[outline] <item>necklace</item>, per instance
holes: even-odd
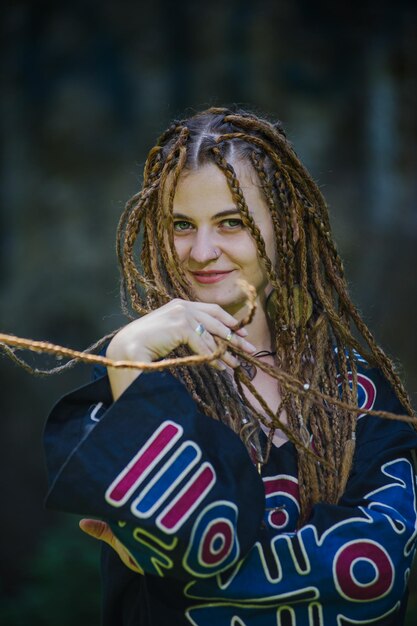
[[[246,361],[239,357],[240,365],[247,375],[250,381],[254,379],[257,373],[257,369],[255,365]],[[276,351],[261,350],[254,354],[253,357],[276,356]]]

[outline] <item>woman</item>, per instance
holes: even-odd
[[[406,603],[406,586],[414,552],[417,519],[412,451],[417,447],[417,434],[403,414],[413,415],[410,401],[391,363],[376,342],[349,298],[342,265],[331,235],[327,207],[315,183],[299,161],[280,126],[240,109],[212,108],[173,124],[160,138],[146,160],[142,189],[129,201],[119,223],[117,250],[122,273],[122,308],[133,320],[111,338],[105,355],[114,361],[152,362],[194,355],[219,358],[196,366],[193,361],[153,373],[110,367],[96,369],[96,381],[64,397],[53,409],[46,430],[46,448],[51,482],[48,503],[51,507],[101,518],[82,520],[81,529],[111,545],[103,549],[103,625],[277,625],[402,624]],[[254,288],[254,305],[249,307],[246,282]],[[135,260],[135,245],[141,236],[140,265]]]

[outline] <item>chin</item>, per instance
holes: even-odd
[[[224,290],[220,291],[221,290],[202,288],[200,284],[197,288],[194,288],[195,293],[199,301],[212,304],[217,304],[229,312],[229,310],[237,311],[244,306],[246,302],[246,298],[240,289],[235,291],[237,292],[224,294]]]

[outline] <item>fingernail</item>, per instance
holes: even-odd
[[[239,335],[243,336],[247,336],[248,335],[248,331],[244,328],[242,328],[238,331],[237,331]]]
[[[81,521],[80,520],[79,525],[80,530],[87,534],[91,536],[94,536],[93,532],[88,523],[83,523],[85,522]]]
[[[253,344],[247,341],[245,341],[245,346],[251,351],[256,351],[257,349]]]

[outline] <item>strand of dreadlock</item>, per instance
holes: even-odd
[[[299,480],[303,494],[300,498],[301,519],[306,519],[311,507],[311,502],[316,502],[318,499],[318,484],[317,477],[315,473],[315,462],[320,461],[324,464],[328,463],[317,455],[308,445],[309,442],[304,439],[297,436],[293,429],[281,422],[277,416],[272,411],[269,406],[251,383],[248,377],[244,374],[239,375],[238,371],[235,371],[235,380],[241,394],[244,396],[242,382],[258,401],[264,411],[271,421],[271,423],[260,413],[254,409],[257,418],[266,428],[271,429],[279,428],[295,446],[297,450],[299,461]],[[261,465],[267,462],[269,453],[271,448],[268,444],[263,457],[259,458],[258,465]]]
[[[251,405],[252,410],[257,420],[264,425],[267,429],[274,428],[279,428],[298,449],[301,448],[305,449],[305,445],[303,441],[297,437],[291,428],[280,420],[271,409],[267,403],[254,386],[246,374],[242,368],[236,368],[234,371],[234,378],[240,394],[244,400],[246,397],[243,388],[243,384],[256,399],[266,414],[266,417]],[[318,456],[315,452],[307,448],[305,452],[317,461],[326,463],[328,462]],[[267,461],[260,460],[261,464]]]
[[[282,153],[292,166],[296,172],[300,172],[300,186],[309,191],[308,196],[311,193],[317,206],[325,206],[325,201],[320,191],[309,173],[299,160],[291,144],[286,138],[284,134],[278,130],[271,124],[267,121],[259,120],[252,120],[242,116],[227,114],[224,119],[234,123],[239,126],[261,132],[269,139],[276,148],[278,152]]]
[[[325,225],[315,209],[303,198],[307,218],[312,219],[320,235],[325,242],[333,257],[333,261],[336,267],[336,272],[338,272],[341,280],[344,280],[344,269],[343,264],[336,247],[332,239],[330,232]]]
[[[336,465],[339,469],[337,477],[333,476],[331,480],[331,485],[327,484],[327,492],[332,499],[330,501],[334,503],[338,501],[340,473],[341,464],[343,461],[343,442],[341,436],[341,423],[343,426],[345,410],[337,406],[333,406],[333,411],[326,410],[326,426],[329,425],[330,432],[324,431],[326,434],[325,445],[330,441],[332,453]],[[324,392],[335,398],[340,398],[338,382],[337,360],[335,357],[334,347],[337,342],[336,337],[330,332],[327,339],[328,342],[327,357],[324,363],[327,375],[322,382],[322,388]],[[348,411],[348,415],[352,415],[355,419],[357,414],[352,411]],[[357,406],[357,400],[354,405]]]
[[[343,298],[344,304],[348,308],[349,314],[361,335],[365,340],[372,353],[365,353],[359,344],[356,347],[352,341],[352,345],[370,364],[375,363],[379,366],[382,372],[394,389],[401,403],[408,412],[413,412],[413,409],[403,385],[398,375],[392,365],[391,361],[380,346],[376,342],[372,334],[360,315],[357,309],[340,287],[340,283],[336,279],[335,287],[338,291],[339,297]]]
[[[357,418],[353,413],[347,412],[346,418],[343,423],[344,427],[342,430],[342,444],[341,448],[342,452],[342,456],[340,464],[339,477],[339,491],[337,495],[339,499],[343,494],[351,471],[355,449],[355,434]],[[357,398],[357,367],[353,358],[349,357],[352,386],[352,391],[355,391],[355,395]]]
[[[169,296],[160,277],[158,269],[158,264],[153,246],[154,236],[154,226],[149,217],[149,209],[145,214],[144,220],[138,215],[131,217],[126,227],[124,247],[124,256],[132,273],[138,281],[143,283],[145,279],[137,270],[133,257],[133,249],[140,227],[141,222],[144,221],[144,229],[146,233],[147,247],[143,252],[143,259],[149,262],[151,273],[155,284],[147,286],[154,290],[162,297],[162,302],[169,301]],[[157,194],[160,187],[160,182],[161,164],[158,162],[153,169],[152,174],[153,180],[151,186],[143,191],[144,196],[146,195],[146,203],[144,202],[145,210],[152,204],[151,198],[155,191]],[[129,291],[132,300],[137,300],[136,291],[135,287],[131,281]],[[165,166],[171,161],[174,155],[172,150],[166,159]],[[128,282],[129,272],[124,271],[125,280]],[[144,171],[147,171],[147,164]]]
[[[335,343],[339,354],[340,350],[344,355],[344,347],[346,344],[346,336],[351,334],[344,326],[334,312],[332,290],[331,285],[327,282],[321,283],[320,278],[321,273],[319,268],[318,253],[314,252],[315,241],[312,237],[313,245],[312,263],[313,269],[313,279],[316,289],[321,301],[325,303],[325,310],[331,321],[335,317],[336,323],[334,330],[335,332]],[[341,423],[343,425],[344,415],[340,408],[334,407],[334,418],[332,421],[332,428],[335,445],[334,452],[336,463],[339,463],[343,447],[341,435]],[[344,381],[347,379],[347,370],[345,362],[339,362],[339,371]],[[345,386],[342,390],[342,398],[349,400],[351,398],[349,389]],[[333,358],[331,352],[328,356],[329,360]],[[334,395],[338,394],[337,389],[334,389]],[[332,349],[329,345],[330,351]]]
[[[182,269],[182,265],[178,256],[174,242],[173,213],[173,204],[176,187],[178,179],[183,169],[186,159],[186,149],[183,144],[179,148],[179,157],[173,169],[171,170],[172,178],[168,192],[168,201],[165,214],[164,211],[164,200],[163,195],[166,188],[168,174],[168,170],[161,181],[161,192],[158,201],[158,240],[161,254],[162,254],[169,277],[174,287],[176,295],[185,299],[192,297],[192,292],[190,283]],[[188,129],[184,129],[184,132],[180,134],[180,138],[185,144],[188,134]],[[167,241],[168,244],[169,254],[166,248]]]
[[[370,352],[364,350],[360,343],[353,337],[349,329],[346,329],[345,325],[341,323],[331,298],[326,293],[323,287],[322,281],[320,277],[319,260],[319,248],[317,244],[317,235],[311,224],[309,229],[313,247],[313,251],[310,256],[310,260],[312,265],[312,276],[314,287],[321,302],[323,307],[326,312],[333,327],[337,331],[337,335],[344,344],[348,343],[360,353],[366,360],[375,361],[374,355]]]
[[[258,228],[255,224],[253,218],[251,217],[233,167],[227,162],[221,154],[219,148],[213,148],[216,161],[219,166],[223,171],[225,175],[234,200],[239,209],[245,225],[249,228],[258,248],[258,253],[264,261],[270,281],[274,287],[279,289],[275,272],[269,259],[266,253],[265,244]],[[295,340],[294,321],[293,320],[292,343],[294,348]],[[218,143],[224,136],[221,136],[217,138]]]
[[[259,253],[265,265],[268,277],[273,287],[279,287],[275,271],[266,253],[265,243],[259,229],[249,211],[235,172],[231,164],[226,161],[217,146],[212,149],[216,162],[224,173],[233,198],[241,214],[245,226],[250,230],[251,234],[257,245]]]
[[[17,356],[15,352],[15,348],[10,348],[4,341],[0,341],[0,350],[4,352],[9,358],[26,371],[37,376],[47,376],[60,373],[72,368],[81,360],[79,356],[73,355],[73,358],[63,365],[47,369],[41,369],[33,367],[22,358]],[[83,351],[78,353],[80,355],[93,355],[94,351],[100,348],[116,334],[121,330],[122,327],[115,329],[84,349]],[[64,355],[59,355],[58,358],[63,358]]]
[[[158,231],[159,225],[161,219],[160,214],[155,221],[155,216],[148,210],[145,216],[145,228],[147,232],[147,239],[150,263],[153,278],[156,284],[162,302],[168,302],[171,298],[168,286],[164,280],[162,274],[162,268],[163,264],[160,260],[160,255],[166,257],[162,259],[168,262],[164,246],[155,246],[155,242],[159,242],[159,235]],[[160,174],[156,202],[157,211],[161,212],[163,205],[163,193],[165,181],[172,163],[176,157],[178,149],[181,144],[182,135],[181,133],[168,154]],[[158,247],[162,248],[162,254]],[[165,265],[166,269],[169,266]]]
[[[349,299],[344,281],[340,277],[333,275],[331,264],[323,244],[320,244],[320,254],[328,272],[330,275],[339,296],[361,335],[365,340],[371,351],[371,352],[364,352],[363,347],[351,337],[351,345],[371,364],[379,365],[383,373],[386,377],[393,387],[400,401],[406,410],[412,412],[413,410],[407,394],[401,381],[393,368],[390,360],[381,348],[377,344],[372,334],[361,317],[356,307]]]
[[[140,313],[146,313],[137,290],[137,284],[144,287],[145,291],[149,289],[153,290],[157,289],[154,282],[143,276],[137,269],[134,258],[134,248],[136,240],[142,224],[145,218],[149,203],[151,202],[152,195],[156,190],[159,182],[155,180],[150,187],[144,190],[138,203],[132,210],[127,220],[124,233],[120,232],[120,246],[122,246],[121,259],[122,282],[127,286],[123,288],[128,292],[135,310]]]
[[[149,363],[126,361],[117,361],[94,354],[89,354],[49,343],[25,339],[0,333],[0,343],[37,352],[47,352],[59,356],[75,358],[80,361],[100,364],[107,367],[162,371],[164,368],[188,364],[199,365],[222,357],[224,349],[228,349],[239,355],[246,355],[249,362],[253,362],[261,369],[280,382],[292,393],[304,394],[309,393],[313,395],[316,402],[324,402],[334,406],[353,411],[357,414],[368,414],[386,419],[402,421],[417,425],[417,417],[392,413],[387,411],[371,410],[356,406],[351,406],[342,401],[314,389],[282,370],[277,369],[252,357],[242,350],[223,341],[219,340],[220,347],[215,350],[210,356],[194,355],[181,359],[166,359],[157,362]]]
[[[260,138],[238,132],[236,133],[226,133],[217,138],[217,142],[236,139],[240,139],[256,145],[262,148],[271,158],[275,162],[277,166],[282,168],[283,174],[286,179],[290,195],[296,207],[296,196],[294,188],[291,181],[282,164],[272,149]],[[288,329],[292,346],[288,352],[291,370],[296,374],[298,369],[297,363],[291,363],[294,359],[294,355],[301,355],[303,345],[297,350],[297,337],[296,326],[294,318],[294,311],[293,294],[291,290],[287,293],[289,314]],[[308,298],[306,285],[304,280],[302,295],[302,309],[306,311]],[[292,220],[287,219],[287,226],[288,238],[290,242],[294,240],[294,234],[292,228]],[[289,273],[294,273],[293,257],[287,260]],[[297,221],[302,229],[301,217],[294,211],[293,216]],[[303,341],[303,333],[301,333],[301,344]]]
[[[275,350],[282,366],[282,347],[285,343],[282,339],[283,330],[287,324],[287,313],[284,307],[284,299],[277,295],[283,293],[283,284],[289,284],[287,273],[287,259],[289,255],[287,243],[287,238],[284,234],[281,222],[283,218],[283,214],[287,210],[287,206],[282,205],[280,215],[277,211],[277,204],[274,195],[273,187],[271,183],[268,179],[265,162],[266,156],[262,160],[254,150],[251,155],[251,161],[258,175],[261,185],[269,206],[273,222],[275,239],[278,243],[279,247],[283,250],[283,254],[277,255],[277,279],[280,284],[279,291],[269,297],[274,297],[276,304],[274,318],[269,320],[273,323],[273,335],[275,338]]]
[[[333,458],[333,469],[331,470],[322,464],[316,464],[314,468],[314,481],[311,493],[310,506],[321,500],[335,503],[335,483],[337,479],[335,472],[338,465],[336,457],[337,444],[333,430],[333,422],[338,409],[334,410],[330,413],[323,402],[311,403],[309,395],[306,395],[303,404],[303,415],[309,415],[309,428],[312,434],[313,445],[320,456],[326,454],[326,458]],[[327,370],[327,363],[332,357],[332,346],[328,331],[326,316],[322,313],[313,327],[314,347],[315,360],[311,378],[311,386],[321,391],[328,386],[329,374]]]
[[[207,413],[216,419],[219,419],[218,414],[211,408],[215,402],[216,394],[210,393],[209,403],[203,400],[201,396],[202,391],[207,396],[208,386],[212,388],[212,384],[207,386],[207,381],[212,379],[213,371],[205,372],[205,376],[201,373],[195,370],[190,371],[186,368],[182,368],[180,375],[182,379],[192,396]],[[169,166],[178,147],[180,151],[180,156],[174,168],[174,178],[169,195],[168,210],[169,214],[172,215],[172,205],[176,182],[183,165],[185,155],[185,151],[181,149],[181,143],[185,140],[188,133],[188,129],[180,128],[176,127],[176,131],[180,130],[180,135],[168,156],[161,176],[157,206],[161,209],[163,206],[163,198],[162,194],[169,171]],[[171,277],[180,295],[189,300],[189,295],[183,292],[182,286],[179,285],[175,277],[171,273]],[[180,264],[172,241],[171,248],[173,254],[175,267],[179,268]],[[176,355],[187,355],[190,351],[184,347],[175,350]],[[164,245],[165,241],[161,242],[161,229],[157,235],[161,244],[160,249],[165,250]],[[167,258],[165,260],[167,267],[172,267]],[[198,388],[201,390],[199,394]],[[175,257],[177,261],[175,264]]]
[[[145,293],[153,292],[155,286],[144,275],[139,272],[135,264],[133,253],[133,248],[145,214],[149,202],[149,198],[141,199],[135,209],[134,219],[130,217],[126,226],[126,232],[124,238],[123,250],[121,253],[120,268],[121,272],[121,287],[120,287],[122,307],[123,312],[129,315],[129,311],[128,294],[135,313],[146,314],[148,311],[140,295],[140,288],[142,287]]]
[[[337,355],[339,378],[341,381],[341,396],[347,403],[352,404],[356,402],[357,394],[357,388],[353,390],[351,371],[351,363],[349,363],[349,356],[348,349],[341,341],[338,346]],[[342,419],[338,423],[340,443],[338,450],[338,461],[341,473],[345,476],[348,466],[350,470],[350,456],[347,451],[351,448],[348,444],[352,436],[352,414],[346,411],[342,415]],[[342,476],[338,479],[341,480]]]
[[[325,402],[329,405],[360,414],[374,415],[374,416],[411,423],[417,425],[417,418],[410,414],[399,415],[386,411],[373,410],[358,407],[357,404],[350,405],[336,397],[324,393],[308,384],[299,380],[281,369],[276,368],[249,355],[235,346],[229,346],[229,350],[238,356],[245,356],[249,363],[253,363],[260,369],[279,381],[290,393],[299,394],[311,394],[314,398],[313,403],[320,403]]]
[[[332,448],[327,448],[323,440],[323,434],[322,429],[328,433],[328,420],[325,411],[321,409],[320,405],[313,405],[311,394],[306,394],[303,399],[302,406],[302,414],[309,417],[309,427],[312,433],[315,446],[319,454],[323,456],[326,450],[331,459],[333,456]],[[327,327],[323,314],[318,319],[313,330],[314,334],[314,348],[315,358],[309,385],[319,390],[324,373],[324,362],[325,344],[324,337],[327,336]],[[316,419],[317,414],[320,414],[320,420]],[[326,419],[322,422],[322,416],[326,416]]]
[[[181,132],[184,127],[184,120],[174,120],[170,127],[163,132],[157,139],[157,146],[163,146],[169,142],[175,134]]]

